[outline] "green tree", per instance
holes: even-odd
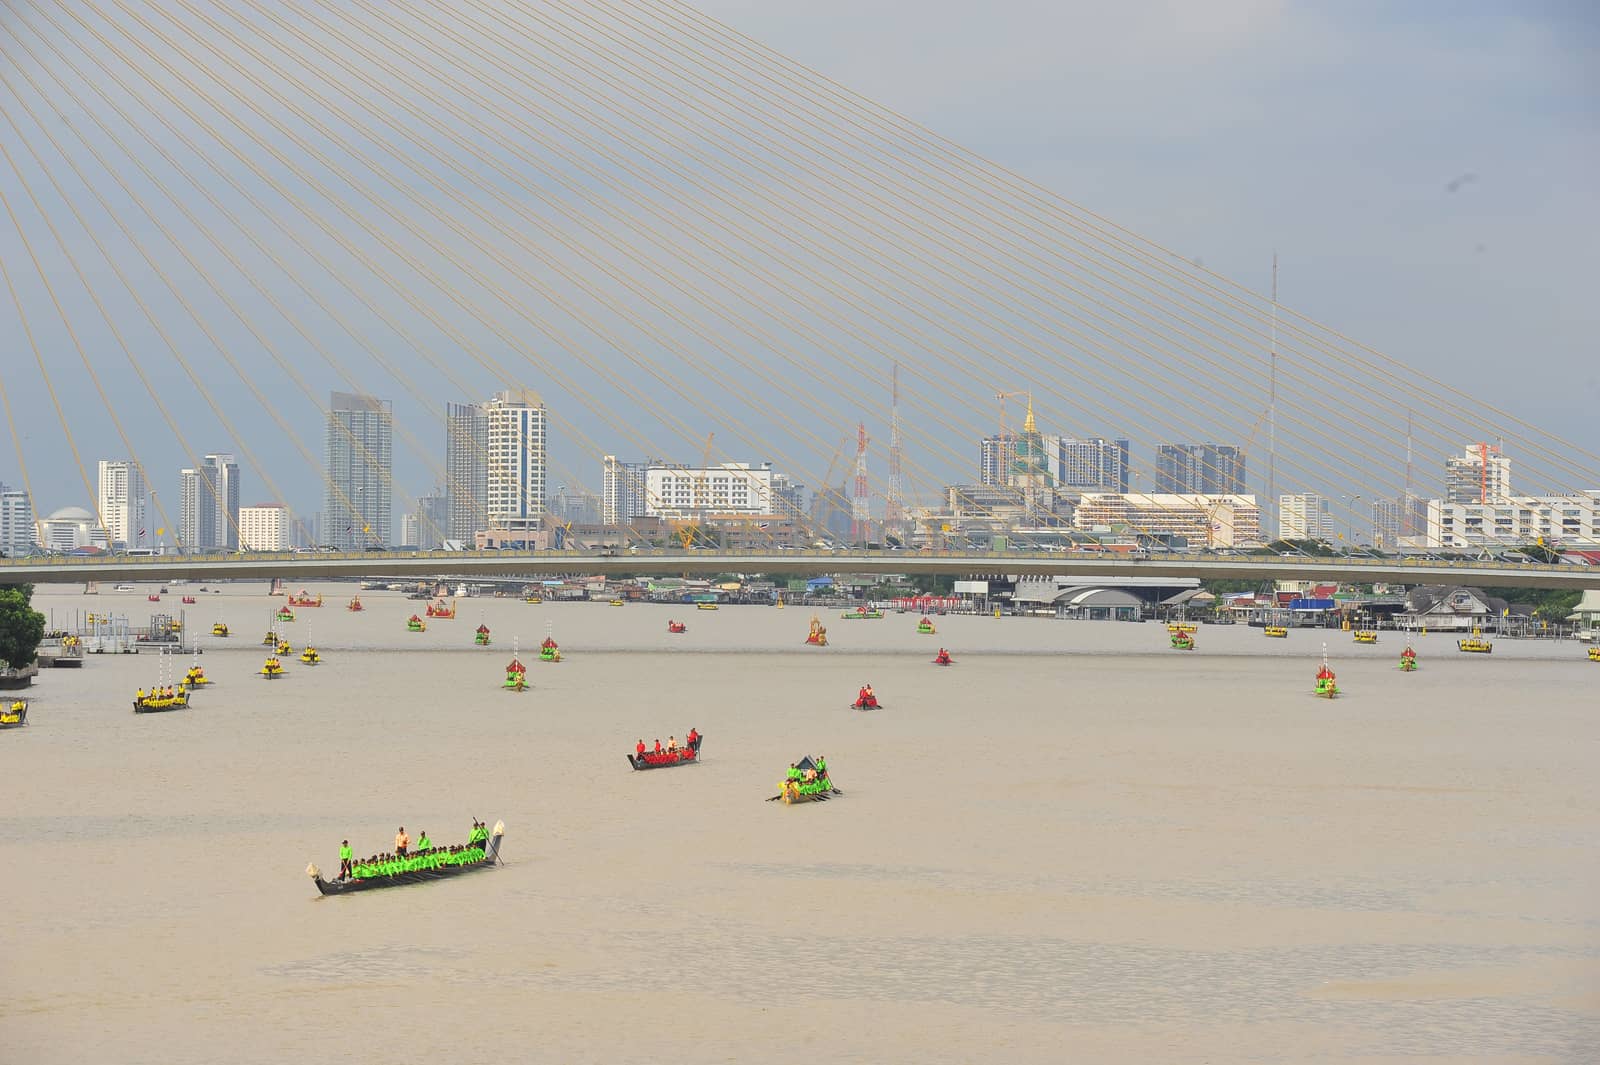
[[[32,663],[44,635],[45,617],[31,608],[32,585],[22,585],[0,589],[0,662],[19,669]]]

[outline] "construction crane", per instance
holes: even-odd
[[[815,493],[817,499],[844,512],[849,512],[849,500],[833,487],[832,478],[845,448],[851,443],[848,435],[843,438],[833,454],[821,484]],[[825,520],[826,512],[820,511],[813,515],[814,522],[820,518]],[[822,519],[821,523],[826,530],[826,521]]]
[[[1009,443],[1011,439],[1006,420],[1006,399],[1027,396],[1031,406],[1031,393],[1027,391],[1000,391],[995,394],[999,405],[1000,447],[1000,454],[996,456],[996,483],[1006,483],[1007,469],[1010,463],[1010,450]]]
[[[684,549],[689,550],[699,535],[705,514],[710,504],[709,481],[712,450],[715,435],[713,431],[707,435],[702,454],[702,462],[695,479],[695,491],[692,503],[693,513],[690,517],[669,519],[668,523]]]

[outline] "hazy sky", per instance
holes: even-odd
[[[1600,4],[1526,2],[1303,3],[1257,0],[1100,3],[1069,0],[899,3],[892,0],[709,0],[702,9],[1099,214],[1264,292],[1276,249],[1283,301],[1390,355],[1462,374],[1532,414],[1559,421],[1569,439],[1600,439],[1592,418],[1600,403],[1600,276],[1592,246],[1600,225]]]
[[[442,406],[515,384],[539,388],[558,415],[552,483],[599,484],[598,454],[694,459],[712,429],[718,458],[773,459],[814,485],[859,418],[868,422],[881,486],[887,356],[901,359],[908,455],[921,490],[974,475],[975,437],[995,430],[995,389],[1034,389],[1046,431],[1134,437],[1137,467],[1158,439],[1243,439],[1261,428],[1260,382],[1243,380],[1215,394],[1163,370],[1130,377],[1165,398],[1122,394],[1149,336],[1116,336],[1107,362],[1029,300],[1044,276],[1019,266],[1015,307],[998,287],[960,305],[962,282],[914,276],[905,321],[884,326],[883,253],[928,230],[951,204],[906,201],[911,221],[840,185],[838,218],[807,214],[803,175],[694,114],[648,118],[631,133],[596,133],[622,160],[533,166],[626,114],[615,106],[563,127],[570,106],[517,79],[546,70],[515,50],[529,41],[558,82],[580,63],[531,21],[478,54],[475,1],[446,26],[425,3],[409,15],[445,60],[487,57],[479,86],[435,98],[399,27],[374,61],[309,19],[362,18],[359,5],[176,0],[155,5],[9,3],[0,12],[1,128],[0,188],[29,239],[0,217],[0,250],[85,462],[127,453],[78,357],[73,332],[123,412],[156,487],[170,499],[188,452],[240,451],[248,501],[284,496],[298,512],[319,509],[320,396],[357,385],[396,401],[396,508],[435,483]],[[1600,16],[1587,4],[1187,2],[1153,3],[708,0],[702,10],[1059,195],[1261,293],[1277,252],[1282,303],[1589,451],[1600,450],[1600,311],[1591,241],[1600,230]],[[1323,381],[1312,368],[1284,380],[1281,448],[1301,455],[1278,489],[1392,494],[1400,449],[1397,410],[1361,410],[1362,388],[1406,393],[1405,380]],[[0,363],[41,512],[85,502],[77,470],[12,296],[0,292]],[[678,280],[656,277],[619,291],[597,264],[633,269],[636,248],[760,324],[762,339],[710,314],[690,322],[656,301],[685,299]],[[1432,493],[1443,453],[1477,437],[1477,415],[1430,399],[1437,425],[1417,458]],[[179,444],[87,294],[81,269],[180,426]],[[1515,482],[1519,488],[1600,487],[1587,457]],[[800,220],[841,233],[838,258],[784,243]],[[393,144],[414,135],[441,154],[426,176],[397,162]],[[649,79],[619,58],[601,72],[624,90],[651,91]],[[131,299],[82,227],[90,227],[148,304]],[[21,480],[9,429],[0,440],[0,481]],[[392,130],[361,129],[363,104],[395,117]],[[629,200],[660,182],[669,212]],[[279,46],[304,57],[304,69],[270,69]],[[559,3],[497,8],[532,21]],[[687,171],[669,174],[675,153],[703,153]],[[245,151],[234,156],[206,141],[218,130]],[[365,216],[358,225],[331,205],[342,196]],[[1264,345],[1245,335],[1227,344],[1254,357]],[[587,197],[598,189],[623,207],[615,215]],[[117,155],[121,136],[151,172]],[[977,276],[1011,281],[979,261]],[[754,206],[730,213],[723,194]]]

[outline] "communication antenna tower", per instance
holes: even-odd
[[[858,424],[858,439],[855,472],[854,494],[852,500],[852,539],[858,543],[864,543],[871,539],[871,526],[867,476],[866,453],[868,439],[863,422]]]
[[[904,518],[904,487],[902,471],[902,445],[898,413],[898,364],[894,362],[892,370],[891,432],[888,455],[888,482],[885,509],[885,527],[898,535],[903,532]],[[858,469],[858,477],[862,471]]]
[[[1275,518],[1278,517],[1275,467],[1276,457],[1276,383],[1278,362],[1276,344],[1278,301],[1278,261],[1275,251],[1272,258],[1270,337],[1269,356],[1270,361],[1269,376],[1269,399],[1268,416],[1269,438],[1267,501]]]

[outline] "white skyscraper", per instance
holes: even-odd
[[[197,468],[185,468],[180,471],[178,542],[185,550],[194,551],[207,550],[216,547],[216,521],[218,510],[212,468],[203,464]]]
[[[446,407],[446,459],[444,495],[446,499],[447,521],[440,531],[445,538],[470,542],[475,532],[486,527],[488,510],[488,417],[483,404],[466,404],[448,403]]]
[[[98,464],[98,511],[111,545],[136,546],[143,542],[145,532],[145,482],[142,471],[135,463],[125,460],[101,460]]]
[[[547,412],[537,394],[530,390],[508,390],[496,394],[484,407],[488,423],[487,514],[490,528],[515,531],[530,531],[539,527],[544,509],[547,465]]]
[[[1058,488],[1069,492],[1108,493],[1122,493],[1129,491],[1130,473],[1130,445],[1127,439],[1107,440],[1103,438],[1074,438],[1047,434],[1043,439],[1048,470]]]
[[[204,459],[211,472],[211,480],[217,489],[214,502],[216,509],[214,522],[216,546],[235,550],[239,545],[240,478],[237,462],[233,454],[207,454]]]
[[[240,479],[238,465],[233,454],[207,454],[199,467],[181,469],[180,474],[178,540],[186,550],[238,549],[239,541]]]
[[[1511,497],[1510,460],[1502,454],[1499,447],[1485,443],[1465,447],[1463,455],[1448,457],[1445,462],[1446,490],[1445,502],[1468,504],[1500,504]]]
[[[601,512],[601,524],[609,526],[625,525],[634,519],[648,513],[645,495],[646,464],[622,462],[612,455],[606,455],[603,460]]]
[[[37,532],[31,502],[25,490],[9,487],[0,482],[0,552],[9,557],[18,557],[32,553],[37,542]]]
[[[1278,538],[1286,540],[1303,540],[1310,539],[1331,541],[1335,535],[1329,500],[1315,493],[1283,495],[1279,496]]]
[[[1316,493],[1303,493],[1298,496],[1278,496],[1278,540],[1333,540],[1333,516],[1328,508],[1328,501]]]
[[[392,411],[389,403],[367,395],[336,392],[331,394],[325,445],[328,481],[324,511],[324,542],[342,550],[359,550],[368,547],[386,547],[391,544],[392,502]]]

